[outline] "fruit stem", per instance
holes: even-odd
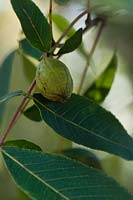
[[[76,92],[79,94],[80,94],[84,83],[84,81],[86,77],[90,62],[91,59],[96,48],[97,44],[99,40],[103,29],[105,24],[104,20],[100,22],[100,25],[95,39],[92,47],[87,60],[85,68],[83,72],[83,73],[79,87],[78,91]]]
[[[9,132],[12,128],[16,122],[16,121],[19,117],[21,113],[21,112],[25,106],[26,104],[27,106],[26,100],[27,102],[28,95],[30,95],[33,90],[36,83],[36,80],[34,79],[29,87],[27,91],[27,95],[24,97],[21,103],[17,109],[10,122],[7,128],[3,134],[3,135],[0,141],[0,147],[2,146],[9,133]]]

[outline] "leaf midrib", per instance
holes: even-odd
[[[5,155],[7,156],[13,161],[21,167],[27,172],[34,177],[39,181],[41,182],[48,187],[54,192],[57,194],[58,194],[65,200],[71,200],[69,198],[63,195],[63,194],[56,190],[50,185],[42,179],[37,175],[35,174],[27,168],[21,163],[8,153],[4,150],[2,150]]]
[[[44,44],[35,26],[33,22],[32,21],[31,17],[28,15],[27,11],[23,6],[22,9],[24,13],[28,19],[31,24],[31,25],[35,32],[43,48],[44,48]]]
[[[88,129],[81,126],[80,126],[74,122],[71,121],[63,117],[55,112],[45,105],[39,102],[39,100],[38,101],[35,97],[35,101],[37,101],[38,103],[39,104],[50,112],[54,115],[60,118],[68,123],[73,125],[80,129],[85,131],[91,134],[96,136],[97,137],[106,141],[112,144],[114,144],[124,148],[125,149],[129,151],[131,151],[129,148],[119,143],[115,142],[112,141],[107,138],[104,137],[100,135],[97,135],[94,131],[88,130]]]

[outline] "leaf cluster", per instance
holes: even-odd
[[[30,142],[23,140],[9,141],[4,144],[1,151],[7,167],[11,175],[19,188],[23,191],[32,199],[43,200],[41,199],[52,200],[93,200],[91,199],[100,200],[132,200],[133,196],[125,189],[119,185],[116,181],[109,177],[104,173],[99,160],[93,153],[87,150],[80,149],[70,149],[65,151],[59,152],[60,155],[50,153],[42,152],[41,148]],[[72,94],[71,98],[63,104],[50,101],[37,93],[32,96],[33,101],[33,105],[23,111],[24,116],[34,121],[39,122],[43,121],[49,125],[55,132],[75,143],[94,149],[114,154],[128,160],[133,160],[133,138],[127,132],[115,116],[101,106],[100,103],[104,101],[110,90],[114,79],[117,66],[117,57],[115,52],[106,69],[88,89],[83,96],[76,94]],[[65,37],[67,38],[64,44],[58,44],[54,41],[51,27],[47,19],[36,5],[30,0],[11,0],[12,6],[20,22],[26,38],[19,41],[19,50],[17,50],[30,68],[28,72],[28,67],[24,65],[28,79],[32,79],[35,73],[35,66],[30,62],[29,57],[37,59],[45,55],[50,56],[61,56],[77,49],[86,59],[86,53],[84,49],[82,41],[83,35],[83,28],[76,30],[72,28],[66,33]],[[26,95],[21,89],[3,96],[8,90],[9,82],[7,81],[0,94],[1,95],[0,102],[1,103],[15,96]],[[0,82],[3,82],[2,77],[6,70],[10,70],[16,50],[9,55],[1,65],[0,74]],[[67,20],[61,16],[57,15],[53,15],[52,20],[61,32],[65,30],[69,24]],[[56,55],[53,53],[56,48],[60,48]],[[58,3],[67,3],[68,1],[55,1]],[[0,106],[0,112],[3,113],[3,107]],[[11,75],[9,72],[7,76]],[[7,77],[7,80],[11,78]]]

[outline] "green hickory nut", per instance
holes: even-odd
[[[66,65],[60,61],[56,59],[52,58],[46,58],[42,60],[37,69],[36,74],[36,83],[42,95],[46,98],[50,100],[55,101],[62,103],[69,99],[72,93],[73,89],[73,81],[70,73]]]

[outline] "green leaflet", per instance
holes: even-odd
[[[52,19],[55,24],[59,30],[59,31],[63,32],[69,25],[70,23],[67,19],[60,15],[54,15],[56,14],[52,15]],[[67,34],[67,37],[71,37],[75,32],[75,29],[72,27]]]
[[[24,149],[13,147],[3,147],[2,152],[5,161],[8,169],[11,175],[20,189],[24,191],[31,199],[42,200],[42,199],[51,200],[93,200],[91,199],[100,200],[126,200],[124,199],[130,200],[132,199],[131,195],[123,188],[118,185],[114,180],[98,170],[88,167],[87,166],[67,158],[42,152]]]
[[[5,141],[4,146],[8,147],[6,146],[13,147],[17,147],[21,148],[34,150],[38,151],[42,151],[40,147],[37,145],[29,141],[25,140],[10,140],[6,142]]]
[[[31,120],[34,121],[38,122],[42,121],[42,119],[40,115],[40,112],[36,105],[33,105],[27,109],[23,112],[24,116],[25,116]]]
[[[1,97],[0,98],[0,103],[4,103],[5,101],[9,100],[14,97],[19,96],[26,95],[24,94],[26,93],[21,90],[16,90],[18,91],[14,91]]]
[[[54,22],[56,26],[59,30],[61,32],[63,32],[70,24],[70,23],[67,19],[60,15],[52,15],[53,22]],[[78,50],[78,51],[85,59],[88,58],[88,54],[86,52],[83,44],[81,44],[77,50]],[[74,32],[76,32],[74,28],[72,27],[69,31],[66,36],[70,38],[71,37],[76,33]]]
[[[0,67],[0,96],[2,96],[6,94],[7,93],[8,93],[9,86],[11,77],[12,68],[13,58],[14,60],[15,51],[12,52],[7,56],[3,62]],[[0,125],[1,125],[3,117],[3,113],[5,108],[5,105],[0,105]]]
[[[78,48],[82,41],[82,28],[81,28],[78,30],[68,39],[66,41],[62,48],[60,49],[58,53],[59,55],[69,53],[73,51]]]
[[[105,70],[91,86],[85,93],[84,95],[91,99],[92,99],[98,103],[102,103],[104,101],[110,90],[115,76],[115,74],[117,67],[117,59],[116,54],[114,54],[106,69]]]
[[[19,63],[23,70],[24,76],[29,83],[30,84],[33,80],[35,78],[36,68],[35,64],[33,64],[27,56],[22,52],[18,49],[16,52],[15,57],[17,61],[17,63]]]
[[[19,19],[23,30],[27,38],[33,46],[41,51],[47,52],[50,50],[52,38],[51,29],[47,21],[47,20],[38,7],[30,0],[11,0],[11,3],[15,12]]]
[[[117,119],[109,112],[94,102],[84,97],[77,95],[73,94],[67,102],[63,104],[58,103],[49,101],[39,94],[34,95],[35,102],[39,109],[40,109],[43,120],[59,134],[70,140],[88,147],[96,149],[101,150],[118,155],[128,160],[133,160],[133,139],[128,135],[126,131]]]
[[[39,59],[43,53],[43,52],[40,51],[36,49],[32,46],[30,44],[27,40],[26,38],[19,41],[19,47],[22,52],[23,53],[27,55],[31,56],[36,59],[39,60]]]
[[[68,148],[70,149],[66,149],[60,152],[62,154],[68,157],[81,162],[87,165],[88,166],[98,169],[102,170],[102,165],[101,167],[100,161],[96,155],[89,150],[88,149],[80,148]]]

